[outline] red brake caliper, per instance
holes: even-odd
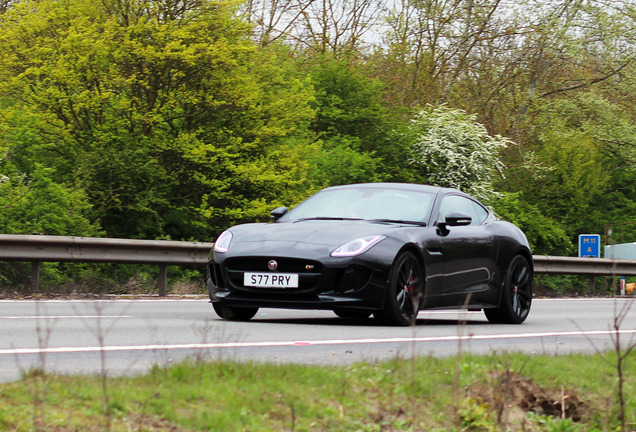
[[[407,283],[404,287],[404,291],[407,292],[410,290],[413,290],[413,284],[414,278],[412,272]]]

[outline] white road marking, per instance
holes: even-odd
[[[31,348],[0,349],[0,355],[40,354],[45,353],[68,353],[142,351],[176,350],[193,349],[236,348],[280,347],[301,346],[350,345],[394,343],[431,342],[443,342],[479,340],[490,340],[557,337],[586,336],[605,336],[614,335],[618,332],[611,330],[607,331],[582,331],[505,334],[453,336],[400,338],[358,339],[345,340],[341,339],[327,340],[246,342],[211,343],[181,344],[171,344],[163,345],[157,344],[133,346],[103,346]],[[619,335],[636,335],[636,330],[619,330]]]
[[[155,298],[128,298],[106,299],[91,300],[81,299],[45,299],[41,300],[25,299],[6,299],[0,300],[0,304],[7,303],[86,303],[107,303],[130,302],[204,302],[209,303],[210,301],[208,297],[194,298],[161,298],[157,297]]]
[[[108,319],[129,318],[133,318],[132,316],[124,315],[87,315],[83,316],[79,315],[40,315],[38,316],[0,316],[0,319],[14,320],[29,319],[27,320],[46,319],[56,320],[61,319],[89,319],[104,318]]]
[[[94,300],[80,299],[44,299],[40,300],[26,299],[4,299],[0,300],[0,304],[9,303],[99,303],[110,303],[133,302],[141,303],[148,302],[199,302],[210,303],[209,297],[205,296],[192,298],[161,298],[157,297],[151,298],[125,298],[103,299]],[[586,302],[605,301],[612,300],[612,298],[598,297],[573,298],[533,298],[531,302]],[[615,301],[629,301],[632,297],[626,298],[614,298]],[[432,310],[424,310],[421,312],[443,312]],[[462,309],[454,309],[458,312]]]

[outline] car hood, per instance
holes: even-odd
[[[396,224],[376,223],[365,221],[323,221],[308,220],[304,221],[271,223],[267,224],[249,224],[236,226],[230,229],[234,236],[232,243],[250,243],[283,242],[311,244],[336,247],[350,240],[369,235],[386,235],[401,225]]]

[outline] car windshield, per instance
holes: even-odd
[[[420,191],[385,188],[348,188],[324,190],[310,197],[291,210],[281,221],[291,222],[310,219],[356,219],[386,221],[399,221],[424,223],[428,217],[434,198],[434,194]]]

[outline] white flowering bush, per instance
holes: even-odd
[[[410,163],[418,168],[420,174],[431,184],[444,187],[453,187],[472,194],[479,199],[487,200],[495,195],[492,185],[493,176],[502,175],[504,166],[499,157],[501,150],[514,143],[510,140],[499,135],[490,136],[484,126],[476,121],[476,117],[458,109],[452,109],[444,106],[426,108],[418,113],[412,121],[409,130],[411,145]]]

